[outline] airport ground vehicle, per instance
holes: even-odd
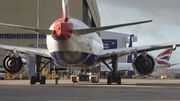
[[[73,73],[75,74],[71,75],[71,79],[73,83],[82,82],[83,81],[87,81],[95,83],[98,83],[100,78],[100,73],[94,73],[90,70],[92,69],[86,68],[81,68],[81,70],[77,73]]]

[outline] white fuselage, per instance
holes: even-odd
[[[55,64],[59,66],[68,67],[96,67],[94,66],[98,65],[97,58],[98,54],[103,50],[103,43],[101,39],[98,35],[97,33],[92,33],[84,35],[77,35],[72,33],[72,35],[69,39],[65,40],[56,40],[51,36],[53,35],[48,35],[47,38],[46,43],[47,41],[47,47],[53,59]],[[82,29],[89,28],[88,26],[81,21],[73,18],[70,18],[69,21],[73,23],[73,29]],[[54,23],[53,23],[50,28],[50,30],[53,30]]]
[[[180,78],[180,68],[167,68],[169,69],[164,69],[155,71],[150,75],[157,76],[179,76]]]
[[[132,63],[118,63],[118,67],[117,70],[133,70],[132,65]],[[110,71],[110,69],[109,69],[103,64],[101,64],[101,71]],[[110,67],[112,67],[112,64],[109,64]]]
[[[133,68],[132,63],[118,63],[118,65],[117,69],[121,71],[122,70],[132,70],[133,72]],[[165,64],[159,64],[155,61],[156,66],[155,70],[161,70],[166,68],[170,68],[168,67],[166,67]],[[110,71],[110,69],[109,69],[103,64],[101,64],[101,71]],[[112,65],[113,64],[109,64],[110,68]]]

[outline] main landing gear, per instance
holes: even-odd
[[[111,74],[108,75],[107,80],[107,84],[111,84],[113,82],[117,83],[119,86],[121,83],[121,77],[122,76],[118,75],[117,69],[118,63],[118,59],[117,55],[113,55],[111,58],[112,60],[111,64],[112,62],[112,69],[102,58],[102,62],[111,70]]]
[[[36,55],[35,59],[36,57],[36,75],[35,76],[31,76],[30,83],[31,84],[36,84],[36,82],[40,82],[40,84],[45,84],[46,83],[46,79],[45,74],[41,74],[42,69],[51,61],[48,61],[43,67],[42,64],[45,64],[40,60],[42,60],[42,56]],[[42,67],[41,68],[41,66],[42,66]]]

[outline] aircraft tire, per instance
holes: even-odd
[[[119,74],[117,77],[117,84],[120,85],[121,83],[121,76]]]
[[[107,84],[111,84],[111,76],[108,76],[107,79]]]
[[[46,83],[46,79],[45,76],[41,76],[40,84],[45,84]]]
[[[36,77],[35,76],[31,76],[30,83],[31,84],[36,84]]]

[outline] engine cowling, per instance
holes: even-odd
[[[25,73],[28,69],[29,64],[28,60],[24,54],[20,54],[18,58],[14,57],[10,57],[8,54],[4,57],[3,62],[3,66],[6,72],[14,75],[17,75]]]
[[[155,69],[156,68],[154,59],[152,55],[148,54],[147,54],[144,56],[143,54],[139,54],[136,59],[135,57],[133,60],[133,65],[132,63],[133,67],[133,68],[135,72],[136,73],[140,75],[148,75],[152,73]]]

